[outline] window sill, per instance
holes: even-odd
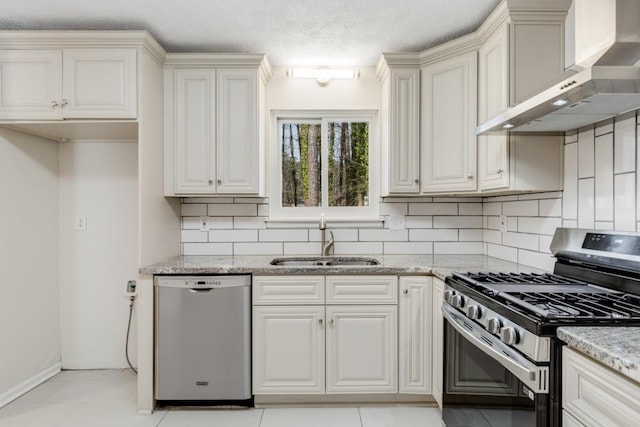
[[[352,219],[326,219],[327,228],[384,228],[384,219],[380,218],[372,219]],[[319,219],[315,220],[306,219],[266,219],[267,228],[313,228],[319,226]]]

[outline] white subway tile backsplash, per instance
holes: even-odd
[[[181,216],[185,217],[186,216],[207,216],[207,204],[184,204],[184,202],[181,206]]]
[[[486,229],[484,230],[483,231],[483,241],[486,242],[495,244],[499,245],[502,244],[502,232],[501,232],[497,230],[490,230]]]
[[[517,233],[508,232],[503,234],[503,245],[508,246],[536,251],[540,250],[539,249],[539,237],[537,234],[533,234]]]
[[[233,243],[183,243],[183,255],[233,255]]]
[[[481,203],[459,203],[458,208],[459,206],[459,215],[483,215],[483,204]]]
[[[593,228],[595,220],[594,179],[590,178],[588,179],[580,179],[578,182],[578,226],[581,228]]]
[[[433,200],[434,203],[442,202],[447,203],[459,202],[462,203],[482,203],[483,198],[481,197],[470,197],[464,196],[466,197],[434,197]]]
[[[578,136],[578,178],[588,178],[594,176],[594,130],[593,125],[580,130]]]
[[[483,215],[501,215],[502,213],[502,203],[498,202],[486,202],[484,203],[483,204]]]
[[[537,200],[552,199],[556,198],[560,199],[562,198],[562,194],[561,190],[556,192],[537,193],[533,193],[523,194],[518,196],[518,200]]]
[[[634,172],[636,167],[636,111],[628,113],[616,118],[614,136],[614,170],[616,174],[623,173]]]
[[[221,204],[208,204],[208,216],[257,216],[257,204]]]
[[[365,242],[370,241],[380,241],[384,242],[389,241],[408,241],[408,230],[371,229],[361,229],[359,232],[359,241]]]
[[[498,245],[489,243],[487,246],[487,255],[498,258],[513,262],[518,262],[518,249],[516,248]]]
[[[402,216],[408,213],[408,203],[381,203],[380,206],[380,216]]]
[[[561,227],[562,222],[561,218],[541,217],[518,217],[518,232],[523,233],[527,233],[547,235],[553,235],[557,227]]]
[[[181,230],[181,242],[186,243],[204,242],[208,242],[208,232],[204,231],[196,230]]]
[[[383,245],[384,255],[390,255],[431,254],[433,253],[433,242],[384,242]]]
[[[415,228],[433,228],[433,216],[405,216],[405,226],[410,229]]]
[[[519,217],[507,217],[507,231],[515,232],[518,231],[518,221]]]
[[[458,241],[458,229],[410,229],[409,232],[409,241]]]
[[[577,220],[563,220],[562,226],[568,228],[576,228],[578,227]]]
[[[483,241],[483,230],[481,229],[460,229],[459,232],[459,241]]]
[[[522,264],[530,266],[551,272],[553,270],[555,262],[555,258],[549,254],[537,252],[530,251],[522,249],[518,249],[518,262]]]
[[[595,156],[596,160],[595,169],[595,221],[612,221],[614,213],[613,186],[614,175],[613,168],[613,155],[614,151],[613,138],[613,134],[609,133],[595,138]]]
[[[262,242],[258,243],[233,243],[233,251],[234,255],[283,255],[283,243],[269,243]]]
[[[231,230],[214,230],[209,232],[209,242],[227,242],[231,243],[238,242],[258,242],[258,230]]]
[[[382,255],[383,253],[383,242],[337,242],[334,244],[335,252],[336,254],[345,255],[357,255],[361,254]]]
[[[233,228],[233,217],[209,217],[207,218],[209,229],[229,229]],[[182,217],[182,229],[200,229],[200,217],[188,217],[184,216],[186,217]]]
[[[409,205],[409,215],[458,215],[458,203],[413,203]]]
[[[597,230],[610,230],[608,231],[614,230],[614,225],[613,221],[596,221],[595,223],[595,227],[593,227]]]
[[[184,204],[199,204],[220,203],[233,203],[234,198],[228,198],[208,197],[195,197],[191,198],[182,198]]]
[[[483,254],[484,250],[484,246],[483,242],[434,242],[434,254]]]
[[[539,201],[539,216],[558,217],[562,217],[562,201],[559,197],[558,199],[543,199]]]
[[[482,228],[482,216],[434,216],[433,221],[433,228]]]
[[[615,191],[615,208],[614,229],[620,231],[636,231],[636,212],[635,214],[636,202],[635,200],[636,196],[636,180],[635,173],[628,173],[626,174],[616,175],[614,183]]]
[[[262,230],[259,230],[259,241],[264,242],[274,242],[309,241],[309,233],[308,229],[266,229]]]
[[[564,189],[562,203],[563,218],[567,219],[576,220],[578,216],[578,156],[577,143],[573,143],[565,146],[564,159],[565,163],[564,172]]]
[[[237,204],[249,203],[258,204],[268,204],[270,199],[266,198],[261,198],[257,197],[253,198],[249,197],[237,197],[233,199],[233,202]]]
[[[569,144],[572,143],[577,142],[578,138],[578,134],[577,130],[570,130],[572,131],[565,132],[565,144]]]
[[[552,239],[552,236],[546,236],[540,235],[539,238],[539,251],[543,253],[551,253],[550,248],[551,243]]]
[[[486,227],[488,229],[496,230],[500,230],[501,222],[501,220],[499,216],[489,216],[485,218],[487,218],[487,222]]]
[[[339,241],[352,242],[358,241],[358,229],[347,229],[338,228],[329,230],[333,232],[335,241]],[[321,231],[317,228],[309,229],[309,241],[321,241]]]
[[[519,201],[507,202],[503,203],[503,214],[509,216],[537,216],[539,213],[539,204],[538,200],[529,200],[525,201]]]
[[[613,123],[614,125],[614,120],[612,119],[609,119],[602,121],[595,124],[595,137],[609,133],[612,133],[614,130]]]
[[[255,217],[247,216],[245,217],[237,217],[233,218],[233,229],[266,229],[265,217],[257,216]]]
[[[319,255],[321,252],[321,246],[319,242],[284,242],[284,256],[309,255]]]

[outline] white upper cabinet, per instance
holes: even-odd
[[[252,194],[259,194],[259,183],[258,176],[259,170],[258,117],[259,113],[258,102],[258,79],[256,70],[241,70],[220,69],[217,76],[218,99],[217,118],[217,192],[223,194],[245,193]]]
[[[382,127],[383,177],[382,182],[384,195],[419,194],[420,142],[419,138],[420,70],[416,67],[411,68],[401,67],[390,67],[385,61],[378,65],[378,76],[382,83]]]
[[[241,65],[225,63],[214,55],[201,55],[195,56],[174,54],[168,57],[169,64],[165,72],[165,196],[231,195],[264,196],[264,140],[265,136],[264,89],[270,71],[262,55],[248,55],[246,61],[252,65],[228,69],[228,65]]]
[[[423,193],[452,192],[467,192],[476,190],[476,134],[477,53],[474,51],[425,66],[421,70],[421,171],[421,189]]]
[[[110,119],[122,119],[137,118],[137,53],[135,49],[65,49],[61,50],[0,50],[0,120],[55,120],[81,118]]]
[[[137,52],[133,49],[64,49],[63,54],[63,90],[62,105],[63,117],[68,118],[136,118],[137,112],[137,75],[136,58]]]

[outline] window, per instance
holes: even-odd
[[[317,219],[322,215],[329,219],[378,219],[378,203],[376,157],[374,139],[375,131],[375,112],[308,112],[302,113],[276,112],[273,118],[274,132],[272,148],[272,163],[275,167],[272,172],[270,213],[271,219]]]

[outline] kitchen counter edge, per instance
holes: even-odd
[[[635,326],[627,327],[576,327],[560,327],[557,331],[558,338],[567,343],[569,347],[611,368],[630,379],[640,383],[640,327]]]

